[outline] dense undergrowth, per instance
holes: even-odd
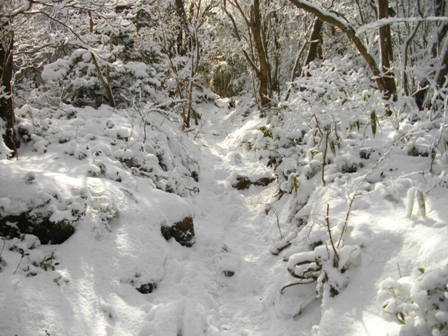
[[[347,286],[362,254],[362,241],[350,235],[354,224],[350,219],[351,212],[363,199],[379,193],[381,201],[402,204],[407,207],[407,216],[426,216],[425,194],[438,187],[447,188],[446,171],[447,166],[446,95],[442,89],[438,99],[446,103],[436,108],[421,111],[412,99],[405,97],[395,101],[385,101],[380,93],[372,88],[367,73],[356,65],[357,59],[351,56],[324,61],[319,67],[313,65],[305,72],[310,76],[304,76],[292,83],[293,93],[288,101],[279,103],[275,108],[269,108],[261,112],[266,121],[264,125],[246,135],[243,144],[276,172],[280,187],[278,198],[287,197],[288,216],[280,239],[271,248],[272,254],[279,255],[287,262],[285,266],[294,281],[285,284],[282,290],[300,284],[316,283],[317,297],[333,297],[338,294]],[[436,327],[442,330],[446,324],[444,319],[438,324],[426,315],[434,315],[412,297],[414,307],[411,311],[426,311],[425,317],[419,313],[410,313],[409,319],[418,324],[425,320],[433,331]],[[400,285],[386,287],[397,288],[393,297],[394,302],[406,302],[411,294],[401,294]],[[409,312],[397,303],[391,308],[386,308],[401,316]],[[444,284],[426,289],[432,292],[443,290]],[[445,309],[441,306],[435,309],[445,316]],[[431,272],[437,273],[444,272],[442,268]],[[344,214],[336,217],[333,213]]]

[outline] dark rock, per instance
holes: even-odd
[[[174,238],[177,242],[183,246],[190,247],[194,246],[194,235],[195,237],[193,220],[191,217],[187,217],[183,220],[175,223],[171,226],[162,226],[161,229],[162,236],[167,240]]]
[[[235,273],[234,271],[226,270],[224,270],[223,273],[226,277],[233,277]]]
[[[237,183],[233,184],[232,183],[232,187],[237,189],[240,190],[248,189],[251,185],[260,186],[266,186],[275,181],[275,178],[263,177],[254,182],[252,182],[249,178],[245,176],[240,175],[236,177]]]
[[[149,294],[153,292],[157,287],[157,284],[155,283],[146,283],[148,284],[143,284],[139,287],[136,288],[136,290],[143,294]]]
[[[198,172],[194,171],[192,173],[191,171],[191,176],[195,182],[199,182],[199,176]]]
[[[370,158],[372,151],[369,149],[362,149],[360,152],[360,158],[366,160],[370,159]]]
[[[275,178],[272,178],[264,177],[259,179],[255,182],[253,184],[257,186],[266,186],[275,181]]]
[[[0,219],[0,234],[4,236],[8,236],[11,238],[17,237],[18,238],[23,234],[31,234],[37,236],[41,243],[42,244],[61,244],[71,237],[75,231],[75,229],[69,222],[65,220],[55,223],[50,221],[49,217],[45,217],[41,215],[33,215],[29,212],[27,213],[23,213],[19,215],[12,215],[6,216]]]
[[[358,165],[356,163],[348,164],[349,163],[342,165],[341,172],[344,173],[354,173],[358,171]]]
[[[238,181],[237,183],[232,185],[232,187],[237,189],[240,190],[248,189],[252,183],[247,176],[237,176],[236,179]]]

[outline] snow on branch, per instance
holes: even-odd
[[[377,62],[369,53],[366,47],[361,40],[356,34],[354,27],[335,14],[328,11],[305,0],[290,0],[296,7],[312,14],[319,18],[319,19],[332,25],[340,29],[351,41],[369,66],[376,80],[378,88],[383,92],[388,92],[387,87],[381,75]]]
[[[416,17],[412,18],[394,18],[396,17],[385,18],[362,26],[356,30],[356,35],[359,36],[364,33],[370,30],[374,30],[387,25],[408,22],[418,23],[421,22],[435,22],[437,21],[448,22],[448,17],[441,17],[431,16],[423,18]]]
[[[6,14],[5,16],[10,17],[14,17],[30,9],[33,3],[33,1],[29,1],[29,0],[21,4],[18,8],[14,8],[11,12]]]
[[[315,15],[315,16],[324,21],[336,26],[344,32],[347,33],[346,31],[355,31],[353,27],[340,17],[334,13],[328,11],[323,8],[313,4],[305,0],[290,0],[296,7],[304,10]]]

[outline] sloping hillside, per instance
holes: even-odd
[[[341,119],[342,126],[326,127],[328,138],[339,131],[336,148],[330,150],[330,140],[320,140],[318,125],[313,126],[303,105],[294,101],[282,110],[272,109],[263,116],[247,97],[236,99],[236,107],[228,107],[227,99],[200,104],[201,126],[187,133],[180,132],[178,122],[158,112],[147,113],[144,117],[132,110],[116,111],[103,107],[97,110],[67,106],[65,110],[39,110],[24,108],[20,111],[23,143],[18,160],[2,160],[0,166],[2,233],[2,240],[0,282],[0,326],[4,335],[284,335],[407,335],[444,334],[448,320],[445,300],[448,256],[446,219],[446,154],[416,155],[409,150],[409,139],[415,137],[414,148],[424,154],[420,139],[440,136],[440,130],[434,127],[416,135],[413,129],[424,129],[403,120],[401,129],[394,128],[389,119],[378,120],[378,133],[373,137],[368,123],[364,132],[349,131],[350,120]],[[167,241],[162,234],[162,227],[170,227],[190,216],[193,220],[195,237],[184,246],[173,238]],[[39,231],[40,240],[28,232],[31,223],[40,223],[65,232],[70,238],[61,244],[53,244],[46,231]]]

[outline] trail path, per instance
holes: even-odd
[[[269,253],[269,247],[279,235],[275,216],[273,211],[266,215],[265,208],[279,188],[275,182],[266,187],[252,186],[246,190],[235,190],[232,185],[238,173],[253,178],[272,176],[272,171],[258,161],[254,152],[247,152],[241,144],[241,137],[246,127],[252,127],[261,121],[257,116],[243,122],[242,117],[234,117],[234,111],[228,111],[227,115],[212,105],[201,130],[197,137],[196,141],[202,145],[202,156],[199,188],[201,192],[193,198],[196,209],[195,219],[196,243],[192,249],[188,250],[174,246],[174,258],[168,262],[175,264],[182,263],[183,273],[174,275],[178,280],[170,281],[168,275],[164,281],[175,284],[169,291],[176,294],[172,297],[184,296],[182,317],[178,324],[178,335],[212,335],[300,335],[300,329],[305,328],[309,331],[311,326],[292,319],[281,318],[275,308],[274,303],[280,287],[273,284],[275,272],[286,272],[278,258]],[[162,332],[161,324],[156,324],[154,332]]]

